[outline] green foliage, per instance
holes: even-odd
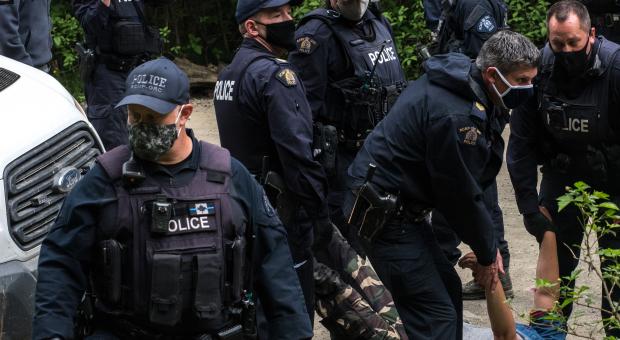
[[[83,32],[77,20],[71,15],[71,11],[68,2],[60,2],[56,1],[52,2],[51,13],[52,21],[53,59],[53,74],[73,95],[78,101],[82,102],[85,100],[77,69],[77,54],[74,49],[75,43],[83,39]]]
[[[546,12],[549,5],[549,1],[541,0],[506,0],[509,10],[509,17],[508,24],[513,31],[521,33],[530,39],[539,46],[543,46],[546,39],[547,30],[546,29]]]
[[[619,229],[620,211],[617,205],[609,200],[610,196],[606,193],[594,190],[584,182],[576,182],[573,187],[569,187],[566,194],[558,198],[558,207],[560,212],[570,206],[576,207],[579,212],[579,219],[584,229],[584,240],[582,245],[566,245],[580,248],[581,259],[586,265],[588,275],[593,273],[602,284],[603,299],[607,300],[612,307],[607,311],[611,316],[596,323],[589,321],[580,321],[581,315],[577,314],[567,329],[568,333],[579,337],[590,338],[601,332],[604,327],[615,329],[620,329],[620,305],[611,298],[611,292],[620,289],[620,249],[601,248],[599,242],[604,235],[615,235]],[[560,310],[571,303],[588,309],[601,310],[597,303],[598,299],[593,299],[588,285],[579,285],[574,283],[585,273],[581,270],[576,270],[570,275],[563,278],[560,294],[563,300],[550,315],[551,319],[567,323],[566,317],[561,314]],[[606,261],[607,267],[601,270],[598,266],[598,262]],[[569,284],[575,284],[575,288],[571,289]]]

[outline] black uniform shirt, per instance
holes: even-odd
[[[45,339],[57,336],[66,339],[73,338],[73,325],[77,307],[87,286],[88,274],[91,267],[91,256],[95,246],[98,211],[109,205],[117,203],[113,184],[101,166],[96,164],[67,197],[55,223],[42,245],[39,261],[37,289],[35,299],[35,315],[33,325],[33,339]],[[238,202],[254,225],[256,232],[255,248],[257,256],[254,260],[255,286],[257,296],[262,302],[269,325],[269,335],[275,339],[309,338],[313,333],[303,301],[303,296],[293,265],[284,228],[265,198],[263,191],[244,166],[232,158],[232,181],[231,194],[233,199]],[[164,166],[142,161],[145,172],[159,181],[163,185],[181,185],[190,179],[199,165],[201,144],[193,138],[193,151],[189,158],[175,166]]]
[[[487,265],[495,261],[496,249],[492,220],[483,200],[483,192],[493,181],[501,166],[504,144],[500,136],[505,124],[504,112],[497,110],[486,95],[480,72],[469,58],[461,54],[448,54],[429,59],[425,66],[427,73],[407,87],[388,114],[368,137],[348,172],[353,187],[361,183],[366,174],[369,162],[378,166],[372,181],[383,191],[399,195],[405,207],[415,206],[438,209],[461,239],[473,248],[480,264]]]
[[[295,194],[310,217],[324,219],[327,215],[327,204],[326,197],[327,183],[324,171],[319,163],[315,161],[312,152],[313,133],[311,112],[306,98],[304,85],[285,60],[263,57],[252,62],[241,76],[240,84],[236,84],[234,107],[229,110],[216,104],[216,113],[222,146],[228,148],[233,156],[242,161],[247,168],[255,174],[260,174],[262,156],[266,155],[271,156],[270,167],[283,176],[287,188]],[[236,57],[248,54],[257,55],[268,53],[263,45],[252,39],[244,39]],[[242,70],[232,70],[221,74],[219,80],[228,75],[233,76]],[[234,113],[238,116],[226,116]]]

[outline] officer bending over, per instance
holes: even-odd
[[[237,3],[236,16],[240,31],[244,38],[230,65],[220,73],[215,89],[214,102],[221,143],[253,173],[269,191],[270,198],[277,208],[278,214],[287,229],[292,254],[302,287],[308,312],[313,318],[314,294],[313,263],[312,257],[313,229],[318,233],[322,233],[321,240],[314,240],[317,245],[326,244],[331,236],[332,227],[328,217],[326,196],[327,182],[320,164],[314,160],[311,147],[313,135],[311,110],[306,99],[304,86],[288,62],[277,57],[295,48],[294,35],[295,25],[292,18],[289,0],[241,0]]]
[[[548,43],[543,49],[536,94],[527,104],[514,111],[510,120],[511,130],[507,153],[507,165],[515,191],[518,207],[523,216],[526,229],[540,242],[545,230],[556,230],[560,277],[567,277],[577,266],[583,234],[579,210],[570,207],[559,213],[556,199],[565,193],[565,188],[579,181],[584,181],[594,188],[610,194],[613,201],[620,202],[620,117],[617,112],[620,105],[620,46],[598,35],[591,24],[587,9],[578,1],[569,0],[558,2],[551,6],[547,15]],[[620,234],[599,235],[601,248],[620,249]],[[537,192],[537,165],[541,165],[542,180]],[[615,289],[611,295],[613,301],[620,301],[620,290]],[[603,298],[602,308],[610,312],[613,307]],[[570,315],[573,306],[569,304],[562,310],[566,316]],[[607,335],[620,337],[618,330],[608,331]],[[609,261],[602,261],[602,269],[612,265]],[[608,313],[602,312],[603,319],[609,317]],[[564,284],[574,285],[573,281]]]
[[[246,169],[223,148],[197,140],[185,126],[192,113],[188,77],[169,60],[162,58],[140,65],[128,76],[126,96],[118,105],[129,105],[128,125],[130,146],[121,146],[99,157],[95,165],[69,195],[54,226],[42,245],[39,263],[33,339],[73,339],[76,311],[86,289],[94,304],[91,326],[94,330],[93,339],[238,339],[255,336],[254,299],[262,299],[271,339],[298,339],[312,337],[312,331],[286,239],[286,232],[262,190]],[[143,85],[144,79],[160,79],[158,86]]]
[[[435,209],[442,213],[459,237],[473,249],[480,265],[480,280],[484,286],[495,287],[502,264],[496,247],[492,220],[482,198],[483,191],[493,182],[501,166],[504,145],[501,134],[507,111],[527,99],[533,90],[531,82],[536,73],[539,51],[527,38],[514,32],[500,31],[486,42],[475,62],[461,54],[448,54],[431,58],[425,64],[426,74],[408,86],[386,117],[370,134],[348,171],[352,191],[346,205],[352,207],[351,222],[359,227],[372,263],[382,281],[391,292],[410,339],[460,339],[462,335],[462,303],[460,293],[460,280],[452,264],[448,261],[437,243],[428,220],[428,211]]]

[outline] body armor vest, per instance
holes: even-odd
[[[130,188],[123,186],[121,170],[123,163],[129,159],[130,151],[126,146],[119,147],[99,157],[98,162],[113,181],[118,200],[115,217],[103,211],[97,237],[100,243],[95,258],[96,267],[92,272],[93,289],[96,297],[96,309],[108,315],[113,315],[157,332],[176,335],[210,333],[230,325],[238,316],[235,311],[242,297],[243,288],[247,285],[245,271],[245,215],[238,204],[231,198],[231,158],[227,150],[202,142],[199,167],[187,185],[176,187],[161,186],[148,176],[143,182]]]
[[[269,156],[272,161],[278,159],[277,152],[271,138],[266,112],[259,112],[259,110],[248,105],[242,106],[240,102],[240,97],[243,90],[242,86],[243,78],[247,69],[253,62],[264,58],[274,60],[274,56],[266,51],[242,47],[236,54],[231,63],[219,74],[214,93],[214,104],[220,137],[221,146],[227,149],[254,174],[259,174],[262,169],[262,161],[264,156]],[[250,95],[244,93],[243,98],[250,100]],[[277,166],[280,162],[270,161],[272,165]]]
[[[608,106],[609,100],[610,65],[616,54],[620,50],[620,46],[610,42],[603,38],[599,38],[599,43],[593,66],[589,71],[583,84],[583,88],[577,98],[569,98],[557,88],[553,73],[554,57],[553,52],[547,44],[543,50],[541,73],[541,80],[538,87],[539,95],[539,110],[545,129],[555,143],[557,151],[570,153],[584,151],[588,145],[595,146],[612,140],[614,134],[610,127]]]
[[[100,53],[107,54],[113,54],[121,56],[134,56],[142,54],[156,54],[161,53],[161,42],[158,30],[147,25],[144,21],[144,5],[143,1],[129,0],[112,0],[110,7],[111,11],[109,23],[101,31],[96,33],[96,44]]]
[[[318,117],[323,123],[335,125],[339,133],[339,142],[353,143],[352,148],[358,148],[365,137],[387,113],[406,84],[405,76],[397,52],[393,39],[387,26],[369,9],[364,23],[372,32],[371,36],[365,37],[361,36],[335,11],[323,8],[312,11],[302,19],[300,26],[310,19],[320,19],[331,29],[347,57],[348,67],[353,69],[352,77],[330,82],[330,95],[333,100],[333,107],[328,107],[327,117]]]

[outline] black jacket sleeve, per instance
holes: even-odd
[[[303,295],[293,264],[288,244],[285,230],[271,206],[262,188],[239,162],[233,159],[233,185],[249,212],[251,224],[256,234],[253,264],[254,268],[254,283],[257,295],[263,307],[268,323],[268,339],[303,339],[312,337],[312,327],[305,307]]]
[[[35,297],[35,313],[33,321],[33,339],[45,339],[55,337],[66,339],[73,339],[74,325],[74,318],[79,304],[87,286],[91,255],[95,240],[95,229],[97,222],[96,210],[104,204],[108,204],[116,200],[113,188],[109,182],[109,179],[101,167],[97,164],[76,186],[66,199],[57,219],[42,245],[39,257],[38,279]]]
[[[73,0],[72,4],[75,17],[77,18],[85,32],[89,36],[94,37],[105,29],[109,21],[111,11],[110,8],[104,5],[101,0]]]
[[[532,213],[538,211],[537,172],[537,151],[541,147],[540,143],[539,132],[541,128],[540,122],[537,118],[538,112],[536,108],[535,99],[531,99],[529,102],[512,111],[510,122],[510,133],[507,151],[507,166],[515,192],[516,199],[519,210],[522,214]]]
[[[476,131],[475,125],[468,116],[455,115],[442,117],[430,122],[427,131],[427,169],[431,177],[433,198],[435,203],[435,208],[441,212],[460,238],[471,247],[476,254],[479,264],[488,265],[494,262],[496,257],[496,249],[493,222],[484,202],[482,188],[480,182],[489,152],[486,139]],[[475,140],[472,138],[466,139],[465,134],[471,130],[478,135]]]

